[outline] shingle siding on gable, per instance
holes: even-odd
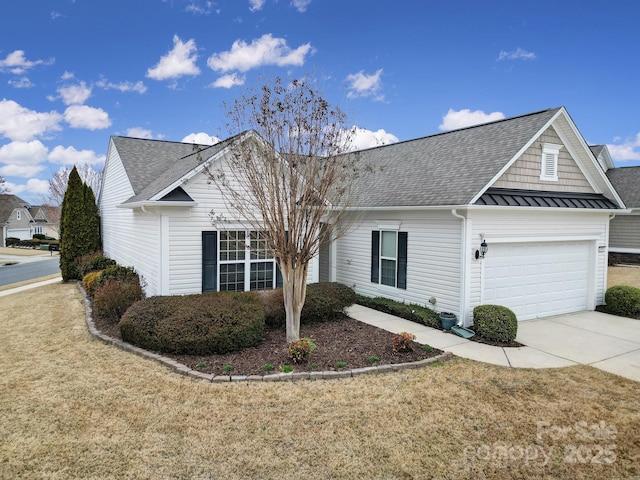
[[[558,181],[540,181],[542,149],[544,143],[563,144],[553,127],[549,127],[533,144],[492,186],[496,188],[503,188],[552,191],[573,192],[593,193],[594,191],[565,146],[560,151],[558,161]]]

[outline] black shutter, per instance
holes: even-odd
[[[380,231],[372,231],[371,252],[371,283],[379,283],[379,267],[380,245]]]
[[[213,231],[214,232],[202,232],[202,292],[217,291],[217,232]]]
[[[403,289],[407,289],[407,248],[408,232],[398,232],[398,253],[397,276],[397,287]]]

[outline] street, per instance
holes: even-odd
[[[56,255],[52,257],[45,256],[31,257],[10,256],[13,258],[9,259],[5,256],[1,256],[3,261],[18,262],[17,264],[0,266],[0,286],[11,284],[58,273],[60,273],[59,262],[59,256]]]

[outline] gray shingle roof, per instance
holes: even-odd
[[[223,149],[232,139],[226,140],[212,146],[196,145],[202,149],[199,156],[194,150],[194,144],[114,136],[112,139],[134,190],[135,195],[124,203],[130,203],[148,200],[198,166],[201,160],[208,158]]]
[[[26,207],[30,205],[26,202],[20,198],[14,195],[10,194],[0,194],[0,224],[3,224],[7,222],[15,208],[22,207]]]
[[[632,166],[628,167],[621,167],[610,169],[605,173],[622,199],[627,208],[640,208],[640,166]]]
[[[533,138],[561,108],[555,108],[485,124],[361,151],[353,155],[360,155],[360,160],[372,165],[376,173],[369,176],[357,186],[356,206],[365,207],[467,205],[516,154],[523,146]]]

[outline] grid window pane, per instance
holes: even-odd
[[[255,231],[251,231],[250,234],[250,258],[253,260],[258,260],[269,259],[273,258],[273,257],[268,245],[268,241],[265,234],[263,232]]]
[[[381,275],[380,280],[383,285],[387,285],[392,287],[396,286],[396,260],[381,259]]]
[[[244,263],[236,263],[232,264],[220,264],[220,291],[244,291],[244,281],[245,277],[244,272]]]
[[[391,231],[383,231],[381,237],[381,256],[386,258],[395,259],[397,254],[397,232]]]
[[[220,234],[220,261],[236,261],[245,259],[246,244],[245,243],[245,231],[222,231]]]
[[[274,270],[274,263],[270,261],[268,262],[257,262],[251,263],[250,270],[250,290],[260,290],[273,288]]]

